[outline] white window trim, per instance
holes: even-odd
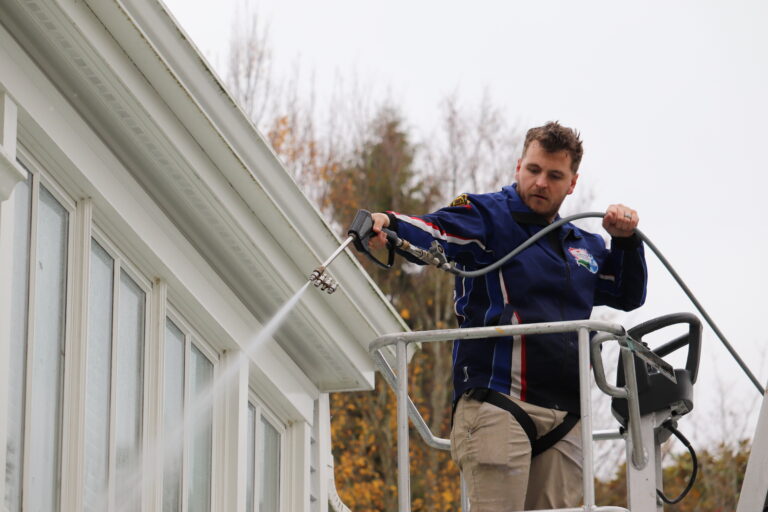
[[[289,459],[287,455],[288,438],[290,431],[287,427],[286,423],[268,408],[252,388],[249,388],[248,399],[247,403],[255,407],[255,436],[253,450],[253,454],[255,462],[254,480],[252,484],[254,489],[254,508],[257,512],[260,495],[261,465],[258,458],[260,443],[263,435],[263,428],[261,424],[262,417],[268,421],[277,431],[280,437],[279,452],[279,511],[281,512],[289,510],[287,497],[289,492],[287,483],[289,474],[287,466]],[[247,418],[247,406],[245,412]]]
[[[185,344],[192,342],[214,365],[215,369],[220,359],[220,355],[213,345],[205,339],[193,325],[192,323],[186,320],[184,316],[179,313],[177,308],[173,304],[169,302],[166,307],[166,316],[185,334]]]
[[[193,345],[213,364],[213,383],[219,377],[221,357],[209,342],[205,341],[198,332],[176,309],[171,303],[167,302],[165,309],[165,317],[175,324],[184,336],[184,396],[183,401],[184,419],[189,413],[189,406],[191,402],[190,369]],[[221,438],[222,420],[216,413],[216,406],[212,403],[212,449],[211,458],[212,462],[211,475],[211,510],[214,510],[216,501],[217,483],[215,462],[222,447],[216,441]],[[185,430],[183,444],[182,469],[182,511],[188,511],[189,473],[189,454],[191,450],[191,437]],[[163,335],[162,349],[165,354],[165,335]],[[162,500],[162,484],[161,482],[159,493]],[[165,433],[165,425],[161,425],[161,432]],[[160,420],[162,424],[162,409],[161,409]],[[161,377],[165,376],[161,369]],[[165,326],[165,319],[162,324]]]
[[[145,455],[145,446],[151,442],[149,424],[147,420],[149,405],[147,401],[152,399],[148,392],[148,375],[150,371],[151,358],[149,356],[152,331],[150,324],[152,284],[123,254],[100,228],[96,222],[92,222],[88,239],[88,249],[90,255],[91,240],[96,241],[100,246],[113,260],[112,319],[110,375],[110,401],[108,471],[108,510],[112,511],[116,510],[115,496],[116,484],[115,479],[117,467],[116,462],[116,442],[115,437],[117,426],[116,416],[117,368],[118,363],[117,358],[118,354],[117,345],[119,326],[120,279],[123,272],[144,292],[143,364],[142,387],[143,392],[141,412],[142,416],[141,455]],[[86,336],[83,351],[84,355],[83,366],[85,391],[87,385],[87,369],[89,341]],[[146,486],[142,486],[142,502],[147,491]],[[85,446],[81,445],[81,451],[85,451]]]
[[[163,445],[164,377],[165,334],[167,313],[167,283],[159,279],[153,283],[150,296],[147,323],[149,331],[146,350],[147,364],[145,368],[144,411],[144,423],[145,433],[143,451],[143,510],[152,511],[162,511],[162,481],[163,469],[153,463],[154,452]]]
[[[119,265],[120,269],[126,272],[133,281],[150,297],[153,284],[149,278],[135,265],[126,257],[121,249],[112,240],[100,226],[97,218],[92,223],[90,237],[96,241]]]
[[[72,449],[72,422],[76,420],[77,397],[71,392],[72,365],[77,363],[76,353],[79,349],[72,341],[82,335],[81,325],[75,317],[75,300],[79,303],[83,300],[81,295],[83,279],[79,279],[80,270],[75,263],[83,261],[82,244],[78,244],[75,239],[83,224],[89,222],[90,204],[84,203],[80,209],[63,189],[25,148],[20,143],[17,149],[17,157],[29,174],[31,182],[30,238],[29,261],[34,263],[37,252],[37,224],[41,184],[60,203],[68,213],[66,253],[64,329],[64,361],[60,384],[61,415],[58,435],[61,451],[59,455],[59,505],[61,510],[68,510],[67,504],[71,496],[71,486],[79,480],[77,471],[70,471],[80,466]],[[27,442],[31,417],[28,391],[32,385],[33,377],[29,371],[29,356],[25,364],[24,437],[22,488],[22,509],[32,490],[29,478],[29,451]],[[35,346],[34,312],[36,281],[35,265],[29,264],[27,306],[27,354],[34,354]]]
[[[14,299],[12,286],[2,286],[0,290],[0,375],[6,376],[0,380],[0,441],[3,445],[0,451],[0,468],[7,468],[7,455],[6,451],[8,430],[9,378],[10,373],[8,369],[10,358],[11,332],[11,319],[14,313],[13,306]],[[18,230],[16,201],[20,201],[18,191],[7,200],[0,202],[0,283],[13,283],[14,273],[15,248],[16,230]],[[2,477],[0,481],[0,495],[4,499],[6,495],[6,478]],[[27,171],[22,169],[24,176],[23,181],[27,181]]]

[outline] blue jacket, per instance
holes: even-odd
[[[454,297],[455,311],[460,327],[471,327],[588,319],[594,305],[606,305],[627,311],[644,304],[647,274],[642,244],[636,237],[612,240],[612,249],[608,250],[602,237],[582,230],[569,222],[525,250],[498,270],[477,278],[456,278]],[[578,354],[576,333],[506,337],[492,340],[455,340],[453,350],[454,401],[466,390],[477,387],[490,388],[536,405],[579,413]],[[428,248],[433,240],[439,240],[450,259],[468,271],[489,265],[504,256],[548,224],[546,220],[528,208],[517,195],[516,184],[494,193],[464,195],[450,206],[429,214],[417,217],[390,212],[390,228],[417,247]]]

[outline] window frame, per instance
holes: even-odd
[[[203,356],[207,358],[213,367],[212,382],[216,382],[219,377],[221,356],[199,333],[181,314],[168,298],[165,305],[163,327],[167,321],[171,321],[184,336],[184,350],[183,415],[184,419],[188,413],[188,405],[191,401],[191,392],[190,367],[192,360],[192,346],[198,349]],[[192,437],[186,429],[183,431],[182,452],[181,501],[181,512],[187,512],[189,508],[188,498],[190,474],[190,456]],[[215,462],[218,451],[217,442],[221,425],[221,421],[216,412],[215,404],[211,404],[212,426],[211,451],[211,477],[210,484],[211,494],[210,511],[214,510],[216,500],[215,498],[217,481],[215,473]],[[162,437],[165,437],[166,429],[163,414],[166,406],[163,402],[160,418]],[[165,372],[164,367],[160,369],[163,380],[161,389],[164,401]],[[162,497],[165,484],[164,477],[160,477],[159,493]],[[164,333],[162,341],[163,363],[165,356],[165,348],[166,338]],[[165,464],[165,457],[163,457],[163,468]]]
[[[117,378],[118,352],[116,348],[119,336],[119,316],[121,275],[123,271],[144,293],[144,309],[142,374],[141,441],[139,449],[140,462],[143,458],[148,441],[147,436],[151,428],[148,411],[152,395],[147,384],[151,361],[149,348],[152,334],[150,322],[150,314],[152,290],[152,282],[130,262],[100,227],[96,219],[91,219],[88,241],[95,241],[113,259],[112,280],[112,318],[111,335],[109,412],[108,481],[108,511],[115,511],[117,460],[116,452],[117,404]],[[84,393],[88,385],[87,370],[90,341],[87,337],[83,352],[84,384]],[[141,487],[141,503],[143,503],[145,488]],[[91,261],[89,253],[88,269],[90,278]],[[84,475],[78,485],[84,487]],[[85,458],[85,444],[80,448]],[[84,307],[89,308],[88,300]]]
[[[259,461],[259,451],[264,431],[260,420],[265,419],[278,433],[280,438],[279,445],[279,456],[278,512],[286,511],[288,486],[286,485],[288,473],[286,466],[289,457],[287,452],[289,429],[285,422],[266,405],[253,388],[249,387],[245,413],[247,419],[249,404],[255,408],[255,422],[253,451],[252,455],[255,461],[254,473],[252,482],[246,482],[246,493],[248,484],[253,485],[254,510],[245,512],[259,512],[261,471],[263,470],[263,461]],[[246,471],[246,481],[248,476]],[[248,444],[246,441],[246,449]]]
[[[24,363],[23,394],[23,433],[21,483],[21,509],[26,510],[31,488],[29,468],[31,455],[29,445],[32,409],[30,405],[30,390],[35,380],[30,367],[36,348],[35,315],[37,272],[35,262],[37,255],[37,242],[41,186],[45,188],[67,213],[65,280],[62,340],[61,345],[63,352],[60,356],[60,375],[58,385],[60,410],[57,424],[56,483],[56,501],[59,511],[64,507],[65,473],[67,450],[65,435],[67,419],[67,378],[69,358],[74,329],[75,273],[75,263],[81,259],[82,255],[78,254],[75,237],[78,222],[81,220],[77,214],[77,204],[56,181],[49,172],[22,144],[17,144],[17,160],[27,175],[30,193],[28,262],[26,309],[27,313]]]
[[[144,234],[115,217],[115,213],[99,201],[100,187],[88,179],[68,157],[67,149],[45,138],[45,131],[19,130],[18,159],[28,177],[30,202],[28,255],[30,266],[26,280],[26,330],[23,385],[21,496],[22,507],[27,507],[31,493],[29,484],[30,382],[34,380],[30,370],[32,347],[26,346],[35,336],[35,301],[34,259],[36,254],[41,184],[67,212],[66,245],[66,268],[64,273],[60,373],[58,388],[60,411],[57,418],[56,505],[60,511],[83,505],[84,473],[83,462],[88,353],[87,332],[89,274],[91,266],[90,247],[94,240],[113,258],[112,351],[110,362],[110,387],[108,507],[114,510],[116,468],[115,445],[116,428],[115,343],[118,326],[121,271],[125,272],[145,294],[144,344],[142,386],[141,454],[145,462],[148,453],[163,437],[164,331],[161,327],[168,318],[184,333],[184,400],[189,403],[191,346],[195,346],[213,364],[213,380],[218,380],[223,369],[222,356],[229,348],[241,346],[226,330],[226,324],[193,295],[189,283],[172,279],[175,267],[158,264],[151,248],[130,244],[134,236],[142,239]],[[246,403],[252,402],[256,411],[254,495],[258,510],[260,468],[264,466],[257,457],[262,428],[260,419],[264,418],[279,433],[279,510],[284,511],[291,506],[294,487],[289,478],[296,454],[298,437],[291,423],[295,418],[290,412],[282,419],[248,386]],[[211,508],[216,507],[222,492],[229,492],[229,486],[220,480],[222,464],[230,464],[220,457],[231,442],[223,433],[226,420],[215,404],[212,410],[211,474]],[[156,510],[162,494],[162,482],[142,487],[140,511]],[[190,472],[189,445],[184,442],[182,499],[184,510],[188,510]],[[187,321],[199,307],[216,320],[215,328],[207,324],[196,325]],[[288,397],[270,395],[271,403],[283,412]],[[250,365],[246,371],[249,382],[253,383],[254,368]],[[172,304],[178,298],[178,309]],[[144,463],[144,472],[151,471]]]

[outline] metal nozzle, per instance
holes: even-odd
[[[317,268],[309,275],[309,281],[313,283],[315,286],[319,286],[319,280],[324,273],[325,271],[325,266],[321,266]]]
[[[331,294],[338,289],[338,284],[330,275],[325,273],[325,266],[320,266],[311,273],[308,280],[316,287],[318,287],[329,294]]]
[[[334,279],[327,275],[326,274],[323,285],[325,285],[320,288],[324,290],[330,295],[336,291],[338,287],[338,283]]]

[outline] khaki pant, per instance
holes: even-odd
[[[549,449],[532,459],[530,443],[523,429],[509,412],[486,402],[482,403],[462,396],[457,404],[451,436],[451,456],[461,470],[467,484],[471,512],[507,512],[580,506],[582,499],[582,473],[581,426],[580,422],[562,439]],[[529,414],[535,425],[539,436],[546,434],[561,423],[566,413],[529,404],[516,399],[511,399]]]

